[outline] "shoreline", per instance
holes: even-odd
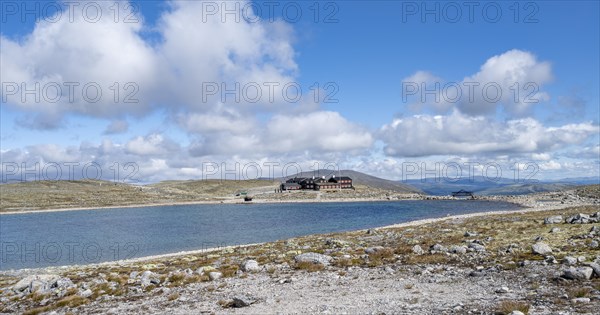
[[[422,195],[418,197],[412,194],[406,194],[411,197],[399,199],[375,198],[350,198],[328,199],[300,199],[290,200],[262,199],[254,200],[250,202],[245,202],[237,199],[221,200],[191,201],[160,203],[141,204],[106,206],[94,207],[53,208],[17,211],[10,211],[0,212],[0,216],[5,215],[32,214],[58,212],[99,210],[116,209],[153,207],[170,206],[203,205],[220,205],[225,204],[230,205],[237,204],[242,205],[265,204],[284,204],[307,203],[341,203],[364,202],[386,202],[409,201],[417,201],[440,200],[451,201],[470,200],[468,199],[460,199],[447,196],[442,196]],[[496,201],[516,204],[526,208],[530,207],[526,202],[513,200],[509,197],[500,195],[496,196],[482,196],[474,200],[481,201],[488,201],[492,202]]]
[[[6,275],[27,273],[46,272],[50,270],[65,270],[71,268],[92,268],[112,266],[124,266],[142,262],[172,258],[185,257],[183,256],[202,254],[231,249],[242,248],[265,245],[277,241],[268,241],[256,243],[224,246],[207,248],[194,250],[145,256],[122,260],[118,260],[86,264],[81,264],[54,266],[49,266],[37,268],[28,268],[0,270],[0,275]],[[346,233],[361,232],[373,229],[386,229],[407,227],[411,227],[441,222],[448,220],[456,220],[481,217],[489,215],[523,214],[527,213],[536,212],[558,210],[569,208],[576,206],[586,206],[595,205],[592,203],[584,203],[576,205],[561,204],[550,206],[546,205],[535,207],[529,207],[522,205],[523,209],[511,210],[486,211],[437,217],[410,221],[388,225],[362,229],[345,231],[339,233]],[[307,237],[328,234],[328,233],[307,234],[302,237]]]

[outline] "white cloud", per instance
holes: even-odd
[[[169,154],[173,154],[179,150],[179,146],[171,140],[166,138],[160,134],[151,134],[145,137],[138,136],[128,142],[125,146],[126,152],[130,154],[138,155],[143,156],[157,156]]]
[[[254,123],[245,121],[243,117],[238,117],[234,120],[215,120],[204,125],[199,124],[198,128],[202,130],[209,128],[227,131],[205,135],[196,141],[190,149],[193,156],[202,156],[216,154],[294,154],[311,150],[314,154],[332,152],[343,152],[369,149],[372,145],[374,140],[370,132],[364,128],[347,120],[338,113],[329,111],[319,111],[306,114],[294,115],[276,115],[263,124]],[[211,118],[203,115],[193,117],[185,122],[194,122],[205,121]]]
[[[543,85],[552,80],[551,63],[538,61],[536,57],[529,52],[514,49],[488,59],[478,73],[464,79],[463,82],[475,82],[480,84],[481,88],[475,90],[484,93],[483,87],[489,83],[499,86],[501,92],[500,103],[490,102],[489,99],[495,99],[496,92],[493,87],[488,89],[487,98],[477,96],[476,100],[471,102],[466,99],[460,103],[459,108],[465,113],[473,115],[495,113],[497,105],[503,104],[503,108],[512,115],[521,116],[528,113],[529,108],[538,103],[549,99],[548,94],[540,91]]]
[[[599,126],[589,123],[571,124],[559,127],[545,127],[539,122],[531,118],[525,118],[500,122],[495,121],[489,118],[468,116],[456,111],[447,116],[441,116],[419,115],[411,117],[394,119],[392,123],[382,126],[380,133],[381,138],[385,143],[384,152],[391,156],[416,156],[462,154],[503,154],[542,153],[563,148],[570,145],[580,143],[600,131]]]
[[[403,91],[404,95],[413,102],[411,108],[430,107],[442,114],[456,108],[460,109],[463,113],[474,116],[483,115],[495,115],[498,109],[502,109],[511,117],[522,117],[530,114],[532,107],[549,99],[549,95],[542,90],[543,86],[552,80],[552,71],[550,63],[545,61],[538,61],[536,56],[530,52],[514,49],[501,54],[491,57],[481,66],[479,72],[466,77],[461,82],[447,82],[425,71],[418,71],[402,81],[407,86]]]

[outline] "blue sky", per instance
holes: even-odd
[[[268,2],[238,2],[238,15],[221,15],[224,6],[235,9],[235,2],[200,1],[162,2],[157,1],[111,2],[80,1],[69,17],[66,3],[49,1],[9,2],[2,2],[2,69],[1,148],[3,162],[24,165],[72,162],[97,163],[104,171],[116,162],[139,164],[139,182],[204,177],[202,163],[293,163],[307,167],[329,163],[392,179],[401,179],[404,163],[497,163],[510,176],[513,165],[537,164],[536,179],[599,176],[600,7],[598,1],[493,2],[377,1],[319,2],[276,2],[271,14]],[[43,85],[98,82],[104,98],[94,103],[78,97],[70,101],[65,91],[55,103],[22,101],[22,84],[31,87],[37,82]],[[250,83],[261,86],[262,96],[257,102],[232,102],[232,94],[222,103],[222,90],[204,100],[207,84],[234,86],[236,82],[243,87]],[[502,92],[502,98],[490,101],[477,90],[474,100],[467,100],[465,83],[492,84]],[[281,96],[281,86],[291,82],[302,89],[301,99],[295,103]],[[454,102],[445,102],[445,85],[459,86],[463,94]],[[135,82],[137,103],[124,102],[125,84]],[[274,101],[267,100],[267,82],[279,84]],[[113,82],[119,82],[119,101],[111,101]],[[420,87],[414,95],[407,96],[402,83]],[[422,100],[422,87],[434,90]],[[23,17],[24,8],[39,10]],[[332,92],[335,103],[322,98]],[[314,102],[315,86],[321,98]],[[122,23],[130,15],[135,23]],[[98,8],[102,17],[93,15]]]

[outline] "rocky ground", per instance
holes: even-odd
[[[578,313],[597,314],[600,304],[600,211],[598,194],[572,191],[549,195],[518,197],[536,206],[533,210],[498,214],[466,215],[368,230],[301,237],[265,244],[217,249],[210,251],[132,261],[60,268],[8,271],[0,274],[0,313],[113,314],[266,313],[337,313],[476,314],[569,314]]]

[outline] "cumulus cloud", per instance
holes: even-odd
[[[241,154],[246,153],[263,154],[277,154],[296,153],[311,150],[315,153],[342,152],[367,149],[371,147],[374,140],[371,134],[367,129],[349,121],[336,112],[328,111],[319,111],[306,114],[296,115],[276,115],[263,124],[253,124],[249,122],[244,123],[242,118],[239,119],[241,127],[230,132],[209,134],[196,140],[190,148],[192,155],[199,156],[214,154]],[[214,123],[218,123],[223,128],[233,127],[230,121],[221,122],[217,121],[203,126],[197,125],[202,129],[210,128]],[[208,119],[201,115],[202,119]],[[196,120],[193,116],[190,120]]]
[[[500,108],[511,117],[522,117],[531,113],[532,107],[549,99],[549,95],[542,90],[543,86],[552,80],[553,76],[550,63],[545,61],[539,61],[535,55],[530,52],[514,49],[501,54],[491,57],[481,66],[479,72],[468,76],[460,81],[445,81],[426,71],[419,71],[403,80],[403,93],[407,102],[410,98],[412,108],[430,107],[440,113],[446,113],[457,108],[462,112],[472,116],[495,115]]]
[[[546,127],[533,118],[524,118],[499,122],[489,118],[468,116],[458,111],[453,111],[450,115],[444,116],[418,115],[410,117],[394,119],[391,123],[383,126],[380,131],[380,137],[385,142],[384,152],[391,156],[406,156],[411,157],[433,155],[464,154],[481,154],[490,153],[497,154],[542,153],[563,148],[570,145],[580,143],[600,131],[599,126],[589,123],[570,124],[558,127]]]
[[[3,61],[1,73],[5,87],[10,84],[10,88],[3,89],[3,95],[8,104],[27,112],[38,114],[42,116],[49,114],[59,117],[71,112],[96,117],[112,117],[125,113],[142,114],[148,111],[152,104],[150,100],[157,85],[157,55],[153,48],[146,44],[139,34],[143,26],[141,23],[115,23],[111,14],[104,14],[95,24],[84,20],[83,6],[74,6],[75,13],[71,15],[74,21],[70,21],[65,12],[59,14],[63,17],[54,22],[43,20],[37,22],[33,32],[21,40],[11,40],[1,35],[0,39],[2,48],[0,55]],[[112,3],[98,2],[105,12],[109,12]],[[131,8],[121,2],[120,7],[121,13],[128,14]],[[37,91],[31,94],[25,94],[24,89]],[[144,93],[134,92],[141,87],[145,88]],[[125,99],[133,92],[131,103]],[[132,82],[132,86],[125,85]]]
[[[138,136],[131,140],[125,145],[125,149],[127,153],[142,156],[158,156],[167,155],[175,153],[179,150],[179,145],[173,141],[163,136],[163,135],[154,133],[149,135],[145,137]]]
[[[39,128],[54,128],[38,121],[51,114],[55,121],[68,114],[75,114],[112,119],[129,115],[142,116],[159,107],[166,107],[172,112],[181,111],[185,112],[210,110],[225,95],[229,105],[250,112],[257,109],[278,111],[285,107],[283,88],[286,83],[295,81],[297,66],[294,60],[295,52],[292,46],[293,33],[290,26],[282,22],[237,22],[233,19],[221,19],[220,15],[208,15],[205,22],[202,18],[203,1],[169,1],[170,9],[162,13],[156,28],[160,40],[152,46],[142,35],[148,28],[140,16],[137,23],[115,23],[113,14],[103,14],[94,24],[85,19],[82,5],[67,6],[74,14],[58,13],[62,18],[39,21],[30,35],[14,40],[0,36],[3,66],[0,72],[4,83],[10,84],[2,92],[6,103],[24,112],[39,116],[39,120],[29,119],[23,122],[39,123]],[[119,2],[119,13],[124,16],[134,13],[126,2]],[[103,12],[113,12],[112,2],[97,2]],[[217,86],[219,90],[213,93],[204,88],[205,83]],[[227,95],[225,90],[235,89],[239,85],[237,96]],[[256,98],[254,86],[260,86],[261,97]],[[22,93],[26,90],[37,89],[36,95]]]

